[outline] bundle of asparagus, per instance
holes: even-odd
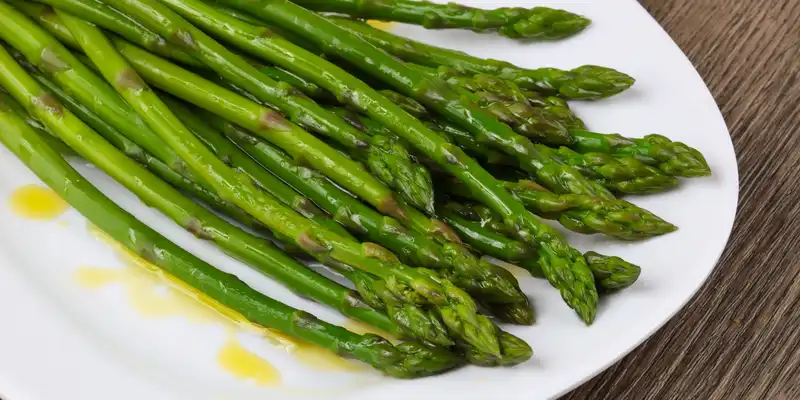
[[[548,280],[587,325],[595,319],[599,297],[634,284],[641,269],[621,258],[573,249],[559,232],[539,218],[555,219],[571,231],[634,240],[670,233],[677,227],[616,195],[666,190],[678,184],[678,178],[708,175],[708,166],[699,151],[656,134],[639,139],[590,131],[564,100],[605,98],[631,87],[634,79],[606,67],[586,66],[569,71],[547,68],[533,70],[410,41],[350,18],[370,18],[415,23],[428,27],[494,31],[511,38],[560,39],[581,31],[590,21],[569,12],[544,7],[485,10],[412,1],[158,0],[0,0],[0,88],[0,140],[17,154],[34,153],[24,161],[71,204],[124,245],[253,321],[366,362],[392,376],[413,377],[438,373],[465,362],[486,366],[515,365],[532,357],[531,346],[499,328],[492,320],[524,325],[534,324],[534,311],[515,278],[497,260],[517,264]],[[300,294],[407,341],[394,347],[380,337],[356,335],[271,300],[183,251],[125,213],[78,176],[54,149],[87,159],[198,238],[210,242]],[[350,280],[353,291],[302,265],[302,259],[316,260]],[[500,180],[496,165],[519,181]],[[252,229],[244,232],[218,213]],[[348,19],[315,11],[351,15]]]

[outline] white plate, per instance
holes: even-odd
[[[655,131],[696,147],[704,153],[715,174],[710,178],[686,180],[677,191],[633,200],[682,228],[677,233],[635,244],[569,234],[570,241],[580,249],[621,256],[644,267],[642,277],[634,287],[603,301],[596,323],[587,329],[546,283],[529,278],[521,280],[536,305],[538,320],[534,327],[506,327],[532,344],[536,354],[530,362],[510,369],[465,368],[437,377],[407,382],[385,378],[367,370],[344,372],[313,369],[281,348],[253,333],[238,332],[239,342],[273,364],[283,377],[280,387],[264,387],[237,378],[219,366],[218,354],[228,339],[225,326],[216,322],[197,322],[182,316],[157,318],[139,313],[119,283],[91,289],[77,283],[74,275],[87,266],[121,267],[111,248],[89,235],[83,218],[71,210],[54,222],[33,222],[14,215],[5,202],[16,187],[38,180],[4,148],[0,149],[0,309],[0,394],[5,400],[208,399],[282,399],[314,396],[371,399],[444,398],[485,399],[491,396],[546,398],[558,396],[603,370],[642,342],[679,310],[705,281],[725,246],[734,219],[738,190],[738,172],[732,144],[715,102],[689,61],[657,24],[634,0],[602,0],[578,2],[563,0],[549,3],[589,16],[595,23],[583,34],[563,42],[523,45],[496,36],[457,31],[426,32],[416,27],[397,26],[395,32],[440,45],[461,49],[477,55],[508,60],[524,66],[571,67],[589,63],[613,67],[637,77],[635,88],[604,102],[575,104],[578,112],[594,130],[637,136]],[[206,244],[198,242],[95,169],[77,163],[79,169],[109,195],[148,224],[216,266],[236,274],[261,291],[337,324],[345,322],[337,314],[301,299]],[[463,1],[477,6],[526,5],[526,1]]]

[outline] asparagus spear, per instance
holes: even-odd
[[[404,222],[415,228],[437,237],[441,237],[443,240],[458,241],[457,236],[450,231],[445,225],[440,222],[431,220],[426,217],[412,208],[396,202],[393,198],[377,197],[382,200],[385,207],[380,208],[381,203],[372,203],[384,212],[397,212],[406,218],[400,219]],[[172,153],[166,145],[150,146],[149,144],[162,142],[153,134],[148,134],[149,139],[140,137],[135,134],[139,133],[144,134],[150,132],[144,127],[140,127],[141,124],[135,125],[141,129],[130,132],[124,129],[131,129],[130,121],[126,124],[115,118],[114,122],[116,127],[127,134],[134,134],[128,137],[136,138],[138,143],[149,150],[152,148],[160,149],[160,153]],[[352,185],[347,187],[353,188],[353,186],[365,186],[361,179],[371,180],[368,175],[358,173],[354,174],[342,173],[341,169],[331,169],[330,167],[337,164],[340,160],[331,161],[323,159],[313,164],[317,166],[323,165],[328,167],[326,171],[344,179],[352,178]],[[62,5],[62,0],[47,0],[54,4],[67,8],[71,10],[81,12],[82,8],[74,6],[75,1],[67,0]],[[78,92],[82,100],[90,104],[96,99],[88,96],[86,92]],[[296,154],[294,155],[316,160],[313,155],[305,154],[302,155]],[[93,21],[99,23],[104,23],[104,19],[98,18]],[[385,188],[378,187],[378,190],[385,194]],[[99,114],[106,110],[99,109],[94,110]],[[116,99],[106,99],[102,102],[107,103]],[[349,168],[358,168],[354,164],[350,163]],[[304,148],[309,147],[301,142],[300,146]],[[114,24],[107,24],[107,27],[114,28]],[[308,135],[305,135],[299,139],[308,139]],[[180,171],[188,173],[185,168],[181,168]],[[121,107],[129,109],[124,103]],[[174,153],[169,156],[175,158]],[[339,163],[340,166],[344,166],[344,163]],[[312,144],[316,145],[321,143],[317,142]],[[80,0],[76,2],[79,3],[84,0]],[[366,187],[373,187],[367,184]]]
[[[515,280],[500,276],[486,265],[481,263],[459,245],[452,243],[440,245],[423,235],[404,229],[394,219],[382,216],[345,193],[314,171],[297,164],[284,152],[255,137],[234,125],[213,115],[205,118],[254,158],[279,177],[310,198],[336,218],[340,223],[370,240],[383,244],[400,256],[407,263],[440,270],[451,270],[450,279],[460,286],[475,290],[471,292],[479,297],[503,303],[520,301],[524,295],[520,293]],[[479,282],[477,286],[472,281]]]
[[[628,168],[624,175],[647,174],[638,178],[650,180],[649,186],[655,189],[660,181],[667,187],[672,186],[672,181],[663,176],[692,177],[706,176],[710,174],[710,169],[702,154],[697,150],[679,142],[673,142],[664,136],[656,134],[647,135],[643,138],[629,138],[616,134],[607,134],[588,131],[583,123],[570,109],[564,100],[556,97],[526,97],[520,90],[514,91],[513,84],[508,82],[492,83],[471,82],[464,85],[462,81],[462,86],[473,92],[482,106],[490,110],[501,120],[510,124],[519,133],[538,141],[552,146],[563,145],[583,154],[610,154],[619,159],[635,158],[633,165],[646,164],[656,168]],[[609,163],[614,163],[614,159],[607,157]],[[402,98],[396,98],[397,101],[408,101]],[[608,169],[610,165],[604,164],[604,169]],[[458,79],[461,81],[474,79]]]
[[[542,108],[566,125],[571,130],[571,134],[575,140],[570,147],[581,153],[597,152],[614,154],[615,156],[634,157],[643,162],[659,169],[664,173],[671,176],[688,177],[697,177],[710,175],[711,171],[703,155],[697,150],[679,142],[673,142],[663,136],[656,134],[647,135],[643,138],[627,138],[617,134],[604,134],[586,131],[586,125],[572,111],[566,101],[558,97],[546,96],[528,92],[523,95],[529,104]]]
[[[508,190],[525,203],[529,210],[540,216],[558,220],[568,229],[583,233],[603,233],[607,235],[629,240],[639,239],[664,234],[674,231],[676,227],[649,212],[623,200],[608,200],[594,197],[568,194],[564,195],[554,194],[532,181],[521,181],[518,183],[506,182],[505,185]],[[338,108],[333,111],[350,123],[364,130],[380,132],[386,128],[370,119],[344,109]],[[468,198],[475,198],[456,180],[450,179],[442,186],[451,193]],[[401,96],[398,101],[405,102],[410,99]]]
[[[464,6],[455,3],[439,4],[423,1],[395,0],[298,0],[297,4],[315,11],[345,14],[359,18],[392,21],[421,25],[428,29],[448,29],[457,28],[478,31],[495,31],[503,36],[516,39],[522,38],[533,39],[561,39],[574,35],[586,28],[592,22],[585,17],[563,10],[544,7],[523,8],[519,7],[506,7],[487,10]]]
[[[533,323],[533,314],[526,297],[519,290],[516,280],[502,269],[492,268],[487,264],[474,259],[466,250],[453,243],[447,243],[440,247],[424,236],[404,230],[394,219],[381,216],[346,194],[313,171],[298,165],[282,152],[244,132],[241,128],[212,115],[207,115],[204,119],[209,120],[241,147],[279,176],[319,204],[353,232],[365,234],[367,238],[384,245],[399,255],[402,261],[415,265],[449,270],[448,277],[471,294],[482,297],[485,305],[491,305],[497,316],[508,322],[527,325]],[[376,131],[380,125],[375,125]]]
[[[285,124],[293,130],[280,135],[263,133],[264,125],[263,115],[274,115],[272,111],[237,95],[191,73],[122,41],[115,41],[117,47],[147,81],[162,90],[229,120],[278,146],[298,160],[303,160],[329,177],[342,176],[357,185],[365,174],[356,166],[350,167],[353,162],[333,149],[290,124]],[[439,240],[450,241],[459,241],[458,237],[443,223],[430,219],[415,209],[395,200],[394,195],[383,186],[377,187],[380,191],[369,198],[369,202],[384,214],[393,217],[409,228],[426,234]]]
[[[306,104],[300,104],[304,116],[311,109],[316,110],[327,118],[335,120],[337,129],[350,135],[351,139],[337,141],[351,152],[366,153],[361,159],[365,161],[374,175],[387,185],[397,190],[411,204],[429,213],[433,212],[433,190],[430,176],[427,171],[414,163],[407,150],[393,139],[382,136],[369,137],[355,132],[353,128],[306,98]],[[214,7],[197,0],[168,0],[163,2],[183,17],[200,27],[250,53],[272,62],[276,52],[280,52],[280,57],[288,57],[284,49],[301,49],[266,28],[251,25],[223,13]],[[317,70],[319,57],[301,50],[298,54],[292,54],[291,64],[293,69]],[[249,86],[242,86],[260,100],[275,103],[271,99],[262,95]],[[315,127],[319,121],[309,127]]]
[[[43,82],[42,86],[55,95],[64,104],[90,126],[100,132],[111,143],[135,160],[143,164],[153,173],[173,186],[190,193],[222,213],[255,230],[264,230],[263,225],[238,208],[223,200],[214,192],[178,175],[88,111],[41,76],[34,78]],[[212,239],[228,252],[268,273],[288,286],[297,286],[293,280],[283,278],[285,274],[269,272],[259,254],[264,251],[256,244],[264,241],[244,233],[201,208],[196,207],[188,202],[189,213],[198,217],[203,225],[213,227]],[[392,321],[396,324],[393,330],[387,330],[385,325],[375,325],[387,332],[393,332],[400,337],[412,337],[428,343],[447,346],[452,344],[437,318],[433,319],[426,315],[421,315],[409,305],[395,307],[391,313]],[[325,304],[340,308],[339,304],[358,304],[341,296],[341,301],[332,304],[325,296],[301,288],[297,293]],[[359,287],[359,293],[365,298],[372,297],[374,292],[371,288]],[[298,247],[292,246],[291,241],[283,241],[283,245],[287,251],[303,252]],[[142,187],[137,186],[130,188],[144,199],[148,199],[148,192],[139,193]],[[333,228],[334,232],[342,233],[341,227],[329,220],[328,229]],[[323,226],[320,215],[314,215],[317,224]],[[357,315],[340,310],[345,314],[358,319]],[[384,304],[380,303],[376,308],[384,310]],[[163,203],[157,198],[148,202]],[[242,246],[231,245],[232,242]],[[347,292],[338,294],[344,296]],[[327,287],[320,283],[318,286]]]
[[[276,107],[288,115],[290,120],[310,131],[332,138],[350,150],[365,153],[364,159],[371,172],[385,183],[393,186],[406,200],[423,209],[432,209],[432,189],[429,178],[416,176],[425,171],[415,167],[407,152],[393,153],[398,144],[393,145],[384,140],[372,140],[327,111],[314,101],[288,85],[272,80],[244,59],[226,49],[159,2],[147,1],[132,2],[122,1],[107,2],[132,16],[139,22],[161,35],[208,66],[221,76],[251,93],[259,99]],[[347,181],[341,183],[353,192],[367,199],[374,194],[377,186],[388,192],[378,180],[370,179],[357,185]],[[256,38],[263,32],[258,31]]]
[[[142,148],[128,139],[113,127],[95,115],[85,106],[64,92],[59,86],[37,71],[26,68],[31,77],[35,79],[42,88],[54,96],[65,107],[90,127],[100,134],[109,142],[129,157],[147,167],[151,172],[172,185],[180,188],[221,212],[229,216],[243,225],[255,230],[262,230],[263,226],[239,208],[221,199],[216,193],[205,186],[192,181],[171,170],[168,166],[148,153]]]
[[[630,240],[661,235],[675,231],[677,227],[665,221],[652,213],[624,200],[608,200],[576,195],[557,195],[548,191],[533,181],[524,180],[517,182],[507,182],[506,187],[526,205],[542,215],[548,215],[557,216],[559,221],[567,228],[577,232],[590,233],[602,233],[618,238]]]
[[[73,50],[79,50],[80,46],[75,42],[67,28],[62,24],[52,8],[43,4],[21,0],[5,0],[10,4],[29,17],[37,22],[57,38],[63,44]]]
[[[415,249],[420,249],[409,256],[416,259],[428,259],[434,268],[446,268],[447,264],[467,263],[471,261],[469,253],[460,253],[464,260],[457,259],[459,249],[455,248],[453,244],[446,244],[440,248],[435,244],[421,236],[405,230],[389,217],[382,217],[343,192],[314,171],[296,164],[290,157],[280,150],[256,138],[237,127],[218,118],[212,118],[212,123],[219,128],[233,141],[265,166],[338,217],[342,223],[350,226],[357,224],[359,230],[363,230],[370,239],[382,242],[393,248],[391,241],[396,241],[401,258],[409,257],[408,253]],[[508,333],[500,331],[499,336],[502,357],[494,357],[473,349],[469,351],[471,363],[482,365],[511,365],[527,360],[532,352],[528,345]],[[531,312],[514,307],[517,313],[507,316],[507,321],[518,323],[530,323],[532,316]],[[489,264],[480,264],[483,268]],[[352,279],[358,283],[362,280]]]
[[[588,324],[596,313],[597,295],[590,272],[580,254],[569,246],[559,233],[533,216],[475,161],[466,156],[462,151],[430,130],[420,121],[409,117],[401,110],[358,80],[343,86],[313,80],[336,95],[345,91],[359,96],[341,96],[351,105],[384,124],[426,156],[455,176],[460,177],[481,200],[503,216],[509,225],[515,227],[517,238],[537,244],[547,262],[545,270],[549,278],[562,292],[562,296]],[[446,83],[420,74],[322,17],[284,0],[257,1],[225,0],[223,2],[262,18],[313,42],[324,49],[327,54],[346,56],[348,61],[388,83],[404,89],[406,95],[419,94],[422,103],[472,128],[495,143],[511,149],[544,177],[560,177],[559,182],[576,189],[587,186],[594,190],[577,172],[548,162],[536,152],[528,140],[516,135],[506,126],[448,89]],[[363,98],[371,101],[358,101]]]
[[[408,378],[430,375],[454,368],[460,363],[459,357],[444,349],[425,346],[412,342],[393,346],[386,340],[373,334],[359,335],[320,320],[310,314],[290,307],[255,291],[235,276],[221,271],[185,251],[139,221],[111,201],[73,169],[68,163],[17,116],[0,102],[0,140],[41,179],[93,223],[132,252],[144,258],[213,299],[239,313],[252,322],[304,340],[327,349],[337,354],[358,359],[392,376]],[[38,117],[60,135],[91,141],[76,135],[88,130],[80,121],[51,102],[41,102],[43,91],[29,92],[28,88],[35,88],[33,81],[24,82],[24,73],[4,50],[0,49],[0,74],[3,86],[14,92],[18,99],[33,100],[29,105]]]
[[[152,156],[144,149],[121,134],[117,129],[98,117],[84,105],[65,93],[57,84],[43,75],[17,53],[17,60],[37,82],[53,94],[72,111],[129,156],[147,165],[160,176],[172,183],[182,181],[191,193],[216,208],[230,215],[244,225],[261,229],[255,221],[240,209],[223,200],[210,188],[203,181],[193,180],[190,171],[183,171],[180,175],[158,159]],[[339,225],[324,216],[322,212],[309,201],[281,182],[268,174],[262,174],[257,182],[262,188],[282,202],[321,227],[337,230],[341,234],[347,234]],[[152,144],[148,147],[167,146],[152,131],[142,131],[139,136],[140,140]],[[102,107],[102,103],[95,106]]]
[[[90,15],[93,22],[115,32],[125,38],[152,52],[193,67],[202,67],[201,63],[180,49],[167,43],[163,38],[141,26],[123,14],[99,1],[92,0],[85,2],[69,0],[53,1],[43,0],[41,2],[59,8],[69,8],[70,12],[83,15]],[[56,18],[52,20],[54,25],[64,25]],[[45,14],[53,15],[53,10],[44,9]],[[12,0],[13,5],[21,0]]]
[[[665,174],[633,157],[617,158],[607,153],[592,153],[580,154],[566,147],[553,149],[537,144],[554,160],[561,164],[569,165],[577,169],[594,184],[615,192],[635,194],[659,192],[674,187],[679,183],[677,178]],[[497,164],[511,166],[517,165],[516,160],[509,155],[488,149],[475,137],[468,132],[449,122],[438,118],[434,123],[433,128],[438,127],[440,133],[452,142],[457,144],[469,154],[480,158],[491,164]],[[542,179],[539,174],[530,174],[554,192],[561,194],[571,194],[602,198],[613,201],[613,195],[609,195],[599,189],[594,191],[602,195],[588,193],[583,191],[565,191],[557,185]]]
[[[70,0],[52,0],[53,4],[58,4],[60,8],[77,13],[83,13],[92,17],[93,22],[108,29],[113,30],[130,41],[157,54],[193,68],[205,70],[206,66],[162,38],[144,28],[108,6],[95,0],[76,1]],[[82,51],[68,30],[63,24],[50,6],[18,0],[7,0],[22,12],[38,22],[49,32],[72,50]],[[259,65],[259,70],[272,79],[290,84],[309,96],[313,98],[325,99],[329,97],[327,93],[316,85],[276,67]],[[46,2],[50,0],[40,0]]]
[[[0,26],[6,27],[0,31],[0,38],[20,52],[25,59],[50,76],[69,93],[78,99],[94,113],[175,171],[186,177],[196,180],[184,161],[151,131],[145,123],[108,85],[105,81],[80,62],[52,36],[14,8],[3,2],[0,6]]]
[[[641,138],[628,138],[618,134],[605,134],[576,129],[570,131],[575,140],[571,148],[580,153],[589,154],[610,154],[618,158],[634,158],[661,171],[668,176],[687,177],[700,177],[710,175],[711,171],[703,155],[697,150],[680,142],[674,142],[664,136],[657,134],[651,134]]]
[[[60,16],[89,57],[93,59],[107,80],[115,83],[115,88],[138,112],[170,147],[180,154],[195,171],[203,176],[221,196],[237,205],[283,237],[293,238],[294,243],[311,255],[360,269],[408,290],[396,294],[402,299],[414,294],[414,300],[432,307],[438,312],[453,335],[492,355],[500,354],[495,326],[485,317],[477,314],[477,308],[471,297],[448,281],[422,269],[412,269],[402,264],[388,250],[371,243],[360,243],[327,230],[317,228],[309,221],[261,191],[252,183],[228,167],[200,142],[162,103],[98,29],[82,20],[61,12]],[[268,131],[271,136],[292,133],[291,124],[273,111],[264,117],[261,132]]]
[[[488,255],[519,266],[526,269],[535,277],[544,278],[535,250],[523,243],[509,238],[477,222],[463,218],[447,204],[441,214],[455,228],[468,244]],[[641,271],[640,267],[625,261],[618,257],[611,257],[602,255],[595,252],[587,252],[584,256],[592,272],[598,288],[602,294],[620,290],[631,286],[638,278]]]
[[[358,35],[367,42],[405,61],[436,68],[443,65],[451,67],[464,74],[488,74],[514,82],[522,88],[569,99],[595,100],[612,96],[629,88],[635,81],[632,77],[610,68],[591,65],[586,65],[570,70],[551,68],[526,69],[504,61],[475,57],[459,51],[429,45],[409,39],[372,27],[361,21],[329,16],[329,20],[338,26]]]
[[[608,232],[615,232],[617,236],[632,239],[671,232],[676,228],[649,212],[624,201],[614,200],[607,206],[600,206],[604,201],[599,199],[570,195],[558,196],[532,182],[526,181],[531,187],[525,188],[524,181],[515,186],[510,182],[505,185],[510,189],[518,185],[524,189],[518,196],[535,212],[562,220],[562,224],[574,230],[585,233]],[[498,233],[509,236],[513,234],[497,215],[484,206],[474,204],[468,207],[450,201],[445,207],[458,215],[463,215]],[[491,310],[493,315],[504,320],[533,322],[533,315],[525,310],[531,309],[518,304],[500,306],[489,304],[483,305]],[[372,120],[341,108],[337,108],[333,110],[349,123],[366,131],[382,131],[386,128]],[[447,186],[467,197],[472,197],[455,182],[449,182],[457,186]],[[572,207],[581,211],[570,218],[564,216],[558,217],[559,212],[568,213]],[[473,234],[462,227],[455,227],[461,236]],[[472,235],[465,240],[483,253],[480,247],[475,246]],[[617,257],[612,257],[620,261],[616,265],[632,265]],[[597,258],[598,265],[590,266],[593,270],[603,270]],[[485,243],[498,243],[485,238],[479,240]],[[526,247],[522,243],[508,240],[520,247]],[[598,209],[601,213],[593,214],[592,208]],[[621,222],[634,227],[620,226]],[[642,232],[630,232],[635,228]],[[528,257],[527,249],[523,254]],[[641,223],[640,219],[649,220]],[[542,270],[536,266],[538,272]],[[619,233],[627,231],[627,234]]]
[[[331,297],[315,290],[322,288],[331,291],[340,285],[321,283],[325,278],[304,267],[296,272],[297,277],[293,277],[289,272],[272,272],[270,258],[278,259],[282,265],[291,265],[279,251],[271,247],[262,239],[246,233],[192,202],[140,168],[129,168],[132,164],[117,154],[114,163],[99,166],[148,203],[156,206],[178,224],[191,231],[193,226],[205,227],[203,232],[192,232],[202,238],[213,241],[228,252],[276,278],[306,296],[339,309],[343,314],[358,318],[357,314],[342,308],[342,304],[357,304],[357,301],[347,299],[351,294],[339,291],[339,301],[331,302]],[[63,106],[104,137],[110,143],[132,159],[147,167],[151,172],[170,184],[184,190],[248,227],[262,229],[262,225],[238,208],[224,201],[214,192],[179,175],[107,124],[82,105],[65,93],[62,89],[42,75],[30,74],[38,83]],[[6,106],[14,106],[13,102],[4,97]],[[383,328],[388,326],[379,319],[375,319]],[[385,331],[398,333],[397,328]],[[199,221],[193,223],[192,216]]]
[[[342,236],[355,240],[341,225],[329,218],[307,198],[263,168],[240,149],[228,141],[217,132],[209,127],[206,122],[195,118],[178,100],[162,94],[160,98],[188,129],[193,133],[228,166],[241,174],[250,178],[252,182],[283,203],[317,224]]]
[[[579,233],[591,234],[599,233],[625,240],[636,240],[661,235],[675,231],[676,227],[653,214],[624,200],[609,200],[577,195],[559,195],[548,191],[533,181],[522,180],[518,182],[505,182],[507,189],[523,202],[531,211],[543,217],[557,220],[566,228]],[[471,199],[469,192],[451,179],[445,186],[449,193]]]

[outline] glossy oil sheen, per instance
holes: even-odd
[[[39,220],[53,220],[65,212],[70,206],[51,189],[38,185],[25,185],[15,190],[11,195],[9,201],[10,206],[14,213],[20,217],[28,219]]]

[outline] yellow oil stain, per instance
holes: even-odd
[[[37,220],[53,220],[65,212],[69,207],[68,203],[61,198],[57,193],[46,187],[31,184],[23,186],[15,190],[10,197],[10,204],[13,212],[20,217]]]
[[[253,382],[260,386],[275,386],[280,384],[281,378],[279,371],[271,364],[262,358],[246,349],[232,334],[217,356],[217,362],[221,369],[229,373],[239,379]]]
[[[182,316],[193,322],[217,323],[229,326],[239,326],[252,325],[244,316],[189,285],[131,251],[91,223],[86,227],[94,237],[112,247],[123,265],[123,268],[107,268],[85,267],[79,268],[76,272],[77,281],[87,287],[91,288],[113,283],[122,284],[130,301],[141,314],[148,317],[167,317]]]
[[[123,268],[106,268],[86,266],[78,268],[75,273],[75,278],[79,285],[91,289],[97,289],[110,285],[121,285],[130,304],[142,316],[152,318],[182,317],[191,322],[196,323],[222,325],[229,333],[229,338],[219,352],[216,360],[220,369],[239,379],[249,381],[261,386],[274,386],[280,384],[280,373],[270,362],[249,351],[238,341],[233,333],[238,328],[259,333],[274,339],[279,337],[265,328],[250,323],[244,316],[195,289],[127,249],[91,223],[88,228],[92,235],[112,247],[123,264]]]
[[[192,322],[218,324],[224,326],[228,332],[242,331],[259,335],[275,346],[293,355],[298,363],[315,371],[338,371],[353,372],[366,370],[366,365],[344,359],[325,349],[274,330],[251,323],[244,316],[195,289],[129,250],[94,225],[89,224],[88,229],[93,236],[112,247],[123,264],[124,268],[103,268],[86,266],[77,269],[75,279],[81,286],[91,289],[97,289],[114,284],[122,286],[130,303],[141,315],[152,318],[183,317]],[[234,339],[229,339],[218,355],[217,362],[221,369],[241,379],[254,381],[260,385],[274,385],[273,380],[280,379],[279,373],[265,360],[247,350]]]
[[[293,355],[296,361],[312,370],[334,372],[356,372],[365,370],[367,366],[340,357],[328,350],[300,339],[288,336],[278,331],[267,329],[270,334],[266,337],[270,342],[283,348],[288,352]]]
[[[397,23],[375,20],[368,20],[367,23],[368,24],[374,28],[386,31],[391,31],[396,24]]]

